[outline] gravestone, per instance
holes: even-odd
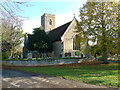
[[[23,54],[21,54],[21,59],[23,59]]]
[[[32,59],[32,53],[28,53],[27,56],[28,59]]]
[[[12,55],[11,57],[10,55],[8,59],[12,59]]]

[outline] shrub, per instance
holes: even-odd
[[[38,53],[36,53],[35,56],[35,58],[40,58],[40,54]]]
[[[8,59],[10,55],[10,52],[8,51],[4,52],[2,52],[2,60]]]

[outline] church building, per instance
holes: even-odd
[[[59,26],[60,27],[55,28],[55,15],[51,15],[51,14],[44,13],[41,17],[41,24],[43,27],[48,36],[51,38],[52,42],[53,50],[54,54],[58,56],[59,57],[78,57],[82,56],[80,55],[84,53],[80,52],[80,47],[81,47],[80,43],[79,45],[76,45],[75,40],[74,42],[76,35],[77,37],[76,28],[75,30],[77,19],[74,17],[72,21],[68,22],[63,25]],[[82,45],[83,48],[86,45]]]

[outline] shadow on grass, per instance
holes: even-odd
[[[117,88],[118,82],[113,82],[112,81],[112,85],[111,82],[112,78],[114,80],[115,78],[115,81],[117,80],[117,76],[115,75],[118,75],[118,64],[114,63],[116,64],[112,63],[114,64],[102,65],[104,64],[96,65],[83,65],[79,66],[81,65],[75,66],[53,66],[37,67],[14,67],[14,68],[19,70],[32,72],[45,75],[60,77],[65,77],[66,79],[70,79],[80,81],[78,80],[83,80],[83,82],[94,84],[98,84],[97,85],[99,84],[106,85],[105,82],[106,84],[106,80],[104,79],[108,79],[109,82],[107,83],[112,86],[116,86]],[[96,79],[99,78],[99,80]],[[13,74],[14,76],[14,73]]]
[[[99,85],[99,84],[104,82],[106,81],[98,80],[92,80],[90,81],[85,82],[88,83],[95,84]]]

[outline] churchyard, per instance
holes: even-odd
[[[120,86],[120,82],[118,80],[119,75],[118,71],[119,73],[118,64],[120,63],[110,63],[106,65],[107,64],[100,64],[103,62],[99,61],[96,61],[92,62],[88,61],[88,62],[72,64],[64,65],[49,66],[45,66],[29,67],[9,67],[10,70],[10,68],[13,69],[27,72],[31,72],[40,74],[45,75],[52,76],[64,79],[73,80],[86,83],[90,84],[99,85],[105,86],[113,88],[119,88]]]
[[[51,76],[63,79],[77,81],[77,82],[81,82],[94,85],[105,86],[109,88],[118,88],[120,87],[120,83],[118,78],[120,74],[118,73],[119,71],[118,67],[119,63],[119,58],[115,56],[111,57],[108,58],[108,60],[109,64],[103,64],[104,61],[101,60],[101,56],[97,56],[97,60],[94,56],[89,57],[91,58],[83,57],[63,57],[65,58],[59,57],[40,57],[36,56],[35,58],[32,58],[29,54],[27,58],[15,59],[9,59],[3,60],[3,68],[8,69],[8,68],[11,69],[19,71],[29,72],[34,73],[38,73],[36,74]]]
[[[91,3],[87,2],[79,11],[79,17],[80,21],[76,19],[75,14],[72,21],[67,22],[63,22],[66,23],[62,25],[55,28],[55,15],[44,13],[41,17],[41,26],[37,27],[34,27],[32,34],[26,33],[23,34],[22,24],[19,25],[18,22],[21,22],[22,20],[19,21],[17,16],[11,16],[7,9],[9,7],[4,7],[4,3],[3,3],[2,7],[4,8],[3,12],[8,12],[10,18],[4,16],[2,23],[3,23],[2,34],[2,63],[3,69],[15,70],[19,72],[19,71],[35,73],[42,75],[52,76],[58,78],[72,80],[85,83],[96,85],[105,86],[109,88],[120,88],[120,82],[118,77],[120,76],[119,72],[120,54],[120,32],[118,23],[119,13],[117,8],[119,4],[115,2],[113,3],[109,2]],[[24,46],[19,45],[24,41]],[[24,40],[21,39],[24,38]],[[7,15],[2,15],[5,16]]]
[[[119,59],[115,59],[115,57],[110,57],[108,58],[109,64],[103,64],[102,65],[103,61],[101,61],[101,56],[98,56],[96,61],[93,55],[91,58],[87,58],[73,57],[66,57],[62,58],[58,57],[44,58],[31,58],[31,60],[28,56],[28,58],[20,59],[9,59],[5,60],[7,63],[7,64],[4,64],[3,62],[3,68],[6,67],[8,67],[14,70],[14,69],[20,71],[30,72],[39,74],[44,75],[52,76],[64,79],[73,80],[80,82],[82,82],[95,85],[107,86],[109,88],[119,88],[119,80],[118,82],[119,72],[118,74],[119,70],[118,67],[119,63]],[[11,62],[11,64],[9,63],[7,62]],[[82,60],[84,61],[81,61]]]

